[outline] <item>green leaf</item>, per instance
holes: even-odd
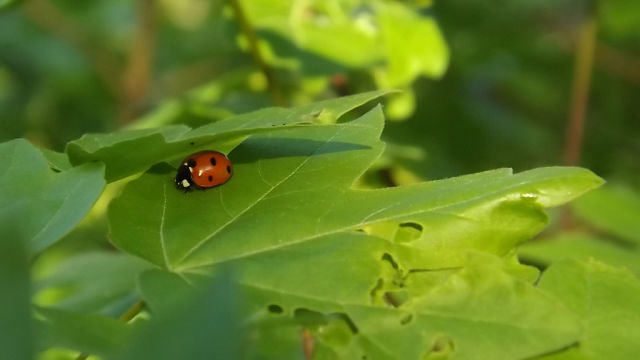
[[[238,311],[237,317],[234,321],[236,326],[242,326],[244,332],[250,331],[250,336],[242,338],[243,358],[276,359],[280,358],[289,359],[303,359],[302,348],[300,343],[302,327],[291,319],[283,316],[273,316],[262,303],[256,309],[255,304],[249,304],[246,300],[246,295],[251,293],[252,288],[247,291],[241,291],[243,287],[236,285],[240,291],[233,304],[215,302],[216,310],[220,312],[231,311]],[[179,306],[197,295],[197,289],[207,285],[211,282],[225,282],[229,279],[211,279],[207,277],[199,277],[193,281],[186,282],[184,278],[169,272],[157,270],[150,270],[140,275],[140,288],[146,303],[154,315],[169,316]],[[172,289],[168,293],[167,289]]]
[[[628,271],[611,267],[596,261],[586,261],[566,260],[553,265],[545,271],[538,286],[554,295],[573,311],[580,316],[583,330],[576,348],[570,350],[568,355],[552,356],[544,359],[567,359],[571,358],[588,359],[633,359],[640,351],[640,345],[637,340],[640,336],[640,281]]]
[[[559,349],[575,341],[579,332],[578,319],[555,299],[526,282],[515,279],[504,272],[499,262],[489,260],[485,255],[477,258],[474,263],[454,273],[420,297],[396,309],[365,306],[347,306],[347,313],[351,316],[359,331],[357,336],[365,349],[370,349],[371,354],[382,354],[381,358],[398,359],[435,359],[453,357],[463,359],[522,359],[553,349]]]
[[[613,185],[604,187],[593,192],[575,202],[572,206],[577,216],[583,220],[603,230],[627,240],[640,245],[640,205],[640,195],[632,189],[621,185]]]
[[[34,302],[41,306],[72,311],[117,314],[121,313],[124,307],[130,306],[131,299],[136,295],[136,280],[139,273],[149,267],[146,263],[127,255],[110,252],[88,252],[66,258],[63,263],[58,265],[43,276],[36,277],[34,283]]]
[[[27,256],[24,248],[25,244],[20,238],[21,234],[17,223],[7,222],[5,217],[0,219],[0,295],[0,333],[0,350],[3,358],[14,360],[32,360],[33,350],[32,329],[29,299],[30,295],[29,276]]]
[[[106,164],[106,179],[111,182],[146,170],[154,164],[164,161],[174,162],[180,161],[189,154],[199,150],[212,149],[226,153],[235,147],[249,135],[275,131],[283,127],[308,126],[313,123],[334,122],[344,114],[382,95],[386,92],[379,91],[350,96],[346,98],[329,100],[293,109],[270,108],[211,123],[192,130],[184,125],[168,126],[156,129],[129,130],[106,134],[89,134],[69,143],[66,150],[73,165],[98,160]]]
[[[15,222],[31,253],[38,253],[62,237],[83,219],[106,185],[103,176],[104,166],[99,163],[92,163],[70,169],[57,173],[51,170],[47,161],[40,151],[22,138],[0,144],[0,196],[3,200],[3,206],[0,210],[0,217],[9,222]]]
[[[68,156],[64,153],[59,153],[55,151],[44,148],[39,149],[48,161],[51,168],[58,171],[64,171],[68,170],[72,168],[72,166],[69,161]]]
[[[430,230],[415,241],[397,246],[397,251],[416,267],[457,266],[464,257],[460,249],[476,249],[503,254],[541,229],[547,221],[541,207],[561,204],[600,184],[601,180],[586,170],[575,168],[544,168],[513,175],[509,170],[498,170],[451,179],[391,189],[368,191],[350,189],[350,185],[382,151],[382,144],[378,138],[384,122],[380,110],[376,109],[355,121],[316,128],[289,129],[250,139],[229,155],[235,165],[234,178],[223,186],[205,191],[185,194],[172,188],[172,169],[157,169],[130,183],[121,196],[112,202],[109,213],[112,241],[122,249],[169,270],[189,271],[223,262],[295,249],[298,245],[322,241],[327,237],[338,237],[346,232],[384,221],[415,222]]]
[[[292,317],[312,331],[318,345],[316,356],[329,358],[358,359],[362,358],[409,359],[435,358],[447,351],[453,351],[457,357],[465,359],[517,359],[559,349],[575,342],[580,330],[577,318],[557,300],[527,282],[513,278],[505,271],[503,262],[499,258],[474,253],[468,267],[450,273],[429,289],[397,308],[372,304],[366,299],[353,299],[347,302],[338,297],[305,294],[301,291],[282,291],[271,284],[240,282],[243,297],[237,299],[236,305],[243,308],[243,322],[252,336],[244,342],[245,351],[250,354],[258,353],[268,359],[282,358],[282,349],[290,349],[292,358],[299,353],[301,337],[299,328],[286,321]],[[141,278],[141,288],[146,300],[158,314],[171,313],[171,306],[192,295],[206,278],[198,276],[192,277],[188,284],[179,276],[159,271],[150,271]],[[300,277],[314,284],[327,274],[315,275],[307,273]],[[342,273],[340,278],[332,278],[333,285],[354,286],[356,281],[344,281]],[[409,277],[423,278],[431,273],[413,273]],[[270,269],[262,263],[254,266],[265,270]]]
[[[410,311],[416,319],[412,335],[386,343],[393,335],[374,335],[385,330],[370,329],[371,335],[347,343],[348,355],[380,353],[380,347],[392,346],[410,359],[426,352],[445,330],[464,345],[464,355],[481,345],[464,336],[476,319],[466,312],[460,321],[452,315],[466,307],[486,311],[500,324],[482,323],[493,337],[508,336],[515,351],[485,345],[484,358],[507,358],[539,354],[573,342],[571,322],[552,300],[531,288],[530,282],[536,274],[516,263],[513,257],[514,247],[540,230],[547,222],[542,208],[559,205],[601,184],[602,180],[587,170],[576,168],[543,168],[516,174],[504,169],[408,186],[376,190],[357,190],[352,185],[384,148],[379,139],[384,120],[379,106],[353,121],[319,127],[291,128],[251,137],[228,155],[235,164],[233,180],[217,188],[187,193],[175,190],[172,184],[173,169],[160,165],[129,183],[108,209],[112,241],[120,248],[176,274],[166,286],[155,286],[153,304],[162,304],[161,297],[171,298],[182,278],[194,283],[199,275],[218,271],[221,264],[233,266],[248,304],[244,310],[249,314],[265,314],[272,305],[290,319],[303,309],[353,320],[355,326],[392,321],[402,329],[400,322]],[[433,305],[422,297],[450,283],[468,282],[467,300],[456,299],[458,292],[441,290],[443,304],[448,302],[447,318],[431,329],[428,314]],[[494,303],[502,296],[515,299],[511,313],[496,305],[486,309],[472,305]],[[472,254],[481,252],[497,263],[487,270],[478,270]],[[548,326],[549,318],[563,319],[555,326]],[[526,328],[518,327],[523,318],[528,320]],[[531,305],[535,309],[519,308],[519,303]],[[342,354],[340,346],[326,345]],[[418,320],[421,310],[426,320]]]
[[[240,340],[243,336],[240,331],[236,310],[238,299],[233,281],[228,274],[214,282],[210,282],[204,289],[196,292],[195,296],[184,297],[173,303],[170,311],[157,313],[149,323],[140,326],[140,330],[134,335],[129,347],[118,359],[150,359],[159,360],[190,359],[194,360],[205,359],[238,359],[241,349]],[[167,341],[158,341],[162,339],[170,339]]]
[[[131,334],[131,328],[124,323],[114,319],[97,315],[86,315],[51,309],[41,308],[36,311],[36,329],[39,336],[38,346],[41,351],[51,348],[61,348],[73,350],[83,353],[96,355],[106,358],[114,355],[124,347]]]
[[[251,24],[260,30],[259,36],[265,42],[261,48],[268,62],[276,66],[297,70],[307,75],[330,75],[344,69],[363,68],[368,70],[372,68],[380,88],[407,88],[418,76],[440,77],[446,69],[449,59],[448,48],[434,17],[423,15],[407,4],[384,1],[367,1],[296,4],[286,1],[240,1]]]
[[[381,87],[405,87],[411,84],[418,76],[423,75],[436,78],[442,76],[446,69],[449,58],[448,49],[436,22],[432,17],[423,17],[403,4],[390,2],[385,3],[379,2],[378,16],[385,49],[385,54],[388,65],[386,69],[376,72],[376,79]]]
[[[538,264],[548,265],[565,259],[570,258],[586,261],[592,258],[616,266],[624,266],[631,270],[636,274],[640,276],[640,251],[636,248],[627,246],[623,246],[618,242],[613,241],[604,237],[592,235],[587,233],[561,233],[556,236],[540,239],[526,244],[519,249],[520,257],[524,260]]]

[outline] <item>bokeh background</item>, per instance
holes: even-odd
[[[362,181],[365,186],[391,186],[510,166],[516,171],[551,165],[577,165],[587,167],[606,179],[609,185],[551,216],[554,224],[536,243],[523,247],[522,258],[540,267],[565,256],[594,257],[640,271],[640,2],[627,0],[519,0],[497,1],[463,0],[108,0],[0,0],[0,142],[23,136],[41,147],[63,152],[66,143],[88,132],[106,132],[179,123],[195,126],[268,106],[289,106],[375,89],[402,89],[386,97],[384,105],[388,121],[383,137],[388,144],[386,153]],[[34,276],[41,279],[41,302],[63,302],[71,291],[59,289],[65,278],[80,263],[104,273],[103,265],[114,271],[127,271],[118,260],[94,254],[69,261],[68,253],[90,248],[109,249],[104,211],[120,184],[111,184],[86,221],[40,260]],[[128,282],[120,287],[128,292],[133,285]],[[68,266],[51,270],[63,260]]]
[[[583,142],[578,163],[610,179],[622,179],[637,187],[640,182],[640,107],[640,5],[633,1],[527,0],[491,2],[471,0],[428,1],[342,0],[327,1],[291,0],[159,0],[113,1],[33,0],[6,5],[0,16],[0,141],[23,136],[44,147],[62,150],[67,142],[87,132],[111,131],[130,126],[149,126],[172,122],[197,124],[271,105],[289,106],[324,98],[379,88],[403,89],[387,101],[387,114],[391,120],[385,134],[393,158],[424,178],[442,177],[506,166],[521,170],[541,165],[563,164],[574,79],[582,40],[592,49],[591,60]],[[585,41],[585,28],[592,24],[595,28]]]

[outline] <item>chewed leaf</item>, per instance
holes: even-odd
[[[211,149],[226,153],[235,147],[249,135],[275,131],[284,127],[308,126],[314,124],[318,126],[323,123],[334,122],[341,116],[359,106],[383,95],[383,90],[351,96],[346,98],[329,100],[293,109],[269,108],[219,121],[194,129],[181,125],[168,126],[156,129],[130,130],[107,134],[88,134],[79,139],[69,143],[66,150],[72,163],[77,164],[98,160],[106,163],[106,179],[110,182],[146,170],[153,164],[164,161],[179,161],[188,154],[202,149]]]
[[[381,354],[382,358],[403,359],[436,358],[446,351],[460,352],[466,358],[520,359],[569,345],[577,336],[575,322],[566,309],[531,285],[531,271],[513,263],[513,248],[536,233],[547,223],[543,208],[562,204],[601,184],[602,180],[587,170],[576,168],[542,168],[516,174],[504,169],[401,187],[373,190],[356,189],[353,184],[382,152],[384,145],[380,140],[384,119],[378,106],[353,121],[314,127],[292,127],[252,136],[228,154],[234,165],[234,177],[224,185],[204,191],[180,192],[172,185],[173,168],[160,164],[130,183],[110,205],[111,240],[118,247],[174,274],[167,284],[184,279],[194,283],[203,274],[215,273],[227,265],[238,271],[237,281],[246,295],[250,314],[281,314],[294,319],[306,314],[327,314],[344,320],[353,333],[344,348],[329,346],[345,358],[360,358],[368,354]],[[475,325],[510,341],[508,350],[469,334]],[[494,266],[473,261],[473,253],[496,259]],[[164,285],[143,288],[146,296],[157,297]],[[554,318],[561,323],[549,330],[547,323]],[[149,299],[151,304],[163,304],[157,299]],[[481,347],[486,351],[474,354],[474,349]]]
[[[294,319],[315,330],[314,337],[337,353],[331,358],[358,359],[364,358],[409,359],[437,358],[445,353],[465,359],[521,359],[565,347],[575,342],[581,332],[578,320],[561,302],[530,284],[510,276],[505,272],[499,258],[486,256],[476,259],[467,267],[455,271],[444,277],[428,291],[412,297],[404,304],[398,307],[375,305],[362,298],[344,296],[347,292],[358,293],[358,277],[365,271],[359,258],[350,261],[325,251],[303,259],[299,258],[284,262],[285,255],[271,263],[246,261],[239,268],[244,274],[240,283],[242,296],[238,299],[245,322],[252,326],[253,339],[260,338],[260,329],[275,319]],[[207,277],[191,276],[189,284],[174,274],[153,270],[141,278],[141,289],[147,302],[158,312],[169,312],[172,303],[195,293],[202,284],[210,282]],[[279,274],[289,271],[288,281],[296,284],[292,287],[263,280],[276,276],[282,283],[284,278],[270,271],[277,261],[284,269],[275,270]],[[291,264],[297,261],[297,268],[307,265],[311,269],[323,262],[335,265],[331,268],[323,267],[324,272],[313,271],[290,273],[296,269]],[[261,271],[270,273],[259,279],[247,274]],[[354,251],[342,247],[342,254],[357,255]],[[308,290],[317,285],[323,290],[313,292]],[[416,273],[410,276],[421,277],[427,274]],[[248,352],[254,344],[247,342]],[[360,234],[361,240],[365,241],[367,236]],[[308,250],[328,250],[317,247]],[[170,294],[165,293],[168,288],[172,289]]]
[[[384,221],[416,221],[428,230],[418,239],[402,246],[411,248],[407,254],[427,266],[439,266],[453,259],[438,253],[439,249],[453,256],[461,249],[468,248],[504,253],[540,229],[546,220],[540,208],[565,202],[600,184],[601,180],[587,170],[575,168],[545,168],[513,175],[509,170],[498,170],[450,179],[384,190],[353,190],[351,185],[380,153],[383,147],[379,139],[383,124],[382,112],[376,108],[355,121],[315,128],[286,129],[247,140],[229,155],[234,167],[234,178],[223,186],[202,192],[185,194],[174,189],[171,183],[172,172],[150,172],[132,182],[120,197],[111,204],[110,215],[113,242],[124,250],[142,257],[164,268],[182,271],[276,251]],[[494,236],[507,233],[511,227],[515,228],[513,236]],[[510,223],[500,223],[504,216],[511,218]],[[483,232],[483,237],[471,237],[479,231]],[[491,243],[481,241],[492,236]],[[425,250],[416,253],[416,247]]]
[[[28,248],[33,252],[41,251],[62,237],[76,225],[85,216],[104,188],[105,182],[103,177],[104,167],[101,163],[90,163],[58,172],[52,170],[47,160],[40,151],[25,140],[19,139],[0,144],[0,196],[3,200],[3,205],[0,211],[0,217],[8,219],[20,233],[19,236],[28,242]]]

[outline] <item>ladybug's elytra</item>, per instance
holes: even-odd
[[[178,169],[175,179],[176,187],[182,190],[188,190],[194,188],[205,189],[221,185],[228,181],[231,177],[233,172],[231,163],[227,156],[217,151],[202,151],[190,155],[184,159]]]

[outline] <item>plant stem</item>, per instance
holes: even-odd
[[[575,66],[569,116],[567,124],[566,139],[564,153],[564,164],[572,166],[578,165],[580,161],[586,110],[588,102],[588,98],[596,43],[597,24],[595,15],[591,14],[585,18],[580,26],[578,44],[576,51]]]
[[[567,125],[564,153],[564,163],[569,166],[575,166],[579,164],[581,157],[585,118],[594,60],[594,56],[597,40],[597,15],[595,11],[590,11],[589,13],[580,24],[578,40],[575,58],[575,65],[571,99],[569,114]],[[560,223],[561,228],[566,229],[574,227],[574,219],[569,207],[565,207],[561,216]]]
[[[157,4],[156,0],[137,0],[136,4],[137,8],[137,20],[129,53],[127,65],[123,73],[123,84],[124,100],[121,106],[121,112],[119,117],[120,125],[125,124],[135,118],[140,111],[141,106],[147,97],[151,78],[153,58],[153,50],[155,39]]]
[[[267,87],[274,103],[279,106],[285,106],[286,104],[285,99],[276,85],[275,78],[272,68],[267,63],[261,53],[259,47],[259,40],[241,5],[239,0],[229,0],[231,6],[233,10],[241,31],[247,39],[250,53],[256,63],[265,77],[267,82]]]
[[[141,300],[137,302],[121,315],[118,319],[126,323],[133,319],[133,318],[143,310],[145,306],[144,302]],[[82,353],[77,356],[75,360],[86,360],[91,354]]]
[[[127,323],[131,320],[143,310],[145,306],[145,303],[141,300],[135,303],[135,304],[119,317],[119,320],[123,322]]]
[[[315,341],[312,334],[311,333],[308,329],[303,329],[302,334],[302,342],[303,352],[305,360],[310,360],[312,359],[315,346]]]

